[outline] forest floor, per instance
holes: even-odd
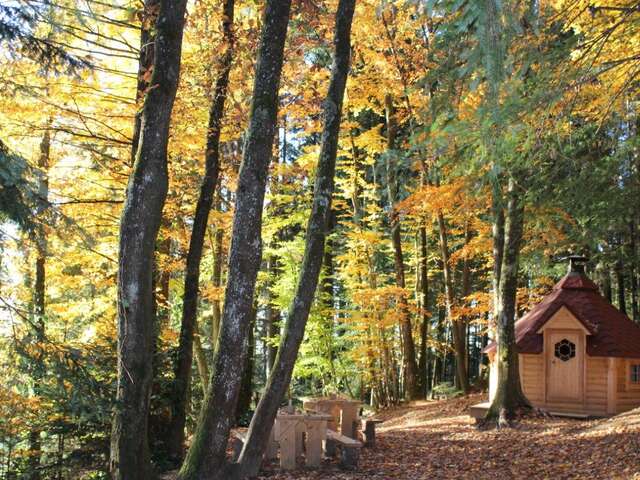
[[[544,479],[640,479],[640,409],[609,419],[585,420],[551,417],[524,418],[512,429],[479,431],[467,412],[469,406],[483,400],[479,394],[464,398],[415,403],[383,412],[375,417],[385,420],[377,427],[375,448],[362,448],[358,470],[353,472],[342,471],[335,460],[325,460],[321,468],[284,472],[275,465],[266,465],[258,479],[263,480],[288,480],[441,479],[525,479],[529,480]]]

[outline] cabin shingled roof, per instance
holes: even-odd
[[[516,345],[519,353],[532,354],[540,354],[543,350],[543,335],[537,333],[552,316],[564,306],[581,322],[590,334],[587,338],[587,354],[591,356],[640,358],[640,326],[632,321],[623,313],[617,309],[600,294],[597,286],[582,272],[570,272],[555,285],[551,293],[519,320],[515,324]],[[486,351],[495,350],[495,344],[487,346]]]

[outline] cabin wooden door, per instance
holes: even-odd
[[[546,379],[547,383],[546,394],[547,402],[583,402],[584,368],[584,332],[576,330],[547,330],[545,334],[546,340]]]

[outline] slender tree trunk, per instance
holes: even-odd
[[[272,370],[275,360],[277,352],[277,347],[274,342],[279,332],[280,316],[280,311],[274,303],[272,298],[273,294],[271,290],[272,287],[269,283],[266,287],[267,293],[267,298],[265,316],[266,325],[265,332],[268,339],[268,343],[266,349],[266,361],[267,365],[266,372],[266,378],[268,378]],[[267,262],[267,270],[269,278],[273,278],[277,273],[277,256],[271,255]]]
[[[220,289],[222,285],[222,272],[224,252],[223,251],[223,237],[224,233],[222,228],[216,227],[213,239],[213,264],[212,281],[213,285],[216,289]],[[220,300],[216,297],[212,303],[211,337],[211,344],[216,345],[221,322],[221,312],[222,308]],[[218,208],[219,206],[219,199],[218,201]]]
[[[263,27],[258,55],[251,109],[251,117],[239,174],[228,266],[228,277],[220,332],[218,336],[209,387],[200,415],[193,440],[179,474],[181,480],[191,480],[216,477],[221,478],[226,464],[226,449],[229,432],[233,421],[241,382],[240,372],[245,362],[247,351],[247,336],[253,314],[255,285],[262,254],[261,235],[262,215],[269,163],[271,158],[277,118],[279,84],[283,61],[284,46],[289,19],[291,0],[267,0],[262,23]]]
[[[307,228],[305,247],[305,252],[295,295],[288,312],[287,321],[274,366],[251,423],[246,441],[240,457],[240,477],[253,476],[257,474],[277,412],[278,408],[289,383],[317,286],[321,269],[326,235],[330,220],[337,152],[343,100],[350,63],[350,34],[355,5],[355,0],[340,0],[337,8],[334,38],[335,50],[328,93],[325,100],[323,117],[324,123],[320,153],[317,166],[312,209]]]
[[[420,335],[420,352],[418,368],[419,374],[421,396],[426,398],[428,387],[428,346],[427,346],[429,331],[428,294],[429,294],[428,275],[427,246],[427,231],[425,226],[421,226],[419,233],[419,253],[420,251],[419,267],[420,303],[422,312],[421,316]]]
[[[199,333],[194,336],[193,342],[194,354],[198,371],[203,388],[203,392],[205,395],[208,388],[209,374],[209,369],[207,360],[202,344]]]
[[[627,314],[626,303],[625,280],[624,265],[622,259],[620,259],[616,262],[615,271],[617,287],[617,293],[618,307],[621,312]]]
[[[393,104],[391,95],[387,94],[385,98],[385,103],[387,130],[387,187],[389,206],[391,210],[390,219],[391,237],[394,254],[394,266],[397,286],[401,289],[405,290],[405,275],[401,236],[401,227],[399,218],[395,208],[398,195],[398,182],[395,171],[396,167],[392,160],[391,156],[395,149],[396,137],[396,122]],[[408,400],[419,398],[419,391],[417,379],[418,366],[416,362],[415,345],[413,339],[411,322],[406,299],[403,297],[398,300],[398,307],[400,315],[400,329],[402,338],[403,354],[403,363],[405,394]]]
[[[486,420],[496,420],[499,426],[507,426],[509,420],[514,417],[519,408],[528,408],[530,405],[521,388],[518,363],[518,354],[515,341],[516,294],[518,278],[519,256],[523,232],[524,212],[524,207],[513,178],[509,178],[507,209],[505,217],[503,254],[499,285],[498,300],[497,335],[497,350],[495,359],[497,363],[498,381],[495,397],[487,414]],[[499,220],[500,216],[496,214],[493,218]]]
[[[151,478],[147,436],[150,387],[151,383],[155,325],[153,279],[154,251],[168,186],[167,169],[167,149],[170,119],[178,83],[186,0],[173,1],[161,0],[156,27],[154,67],[151,82],[152,88],[148,89],[143,107],[140,138],[132,174],[130,178],[121,220],[119,255],[118,286],[118,373],[116,401],[118,405],[112,426],[110,470],[113,480],[128,480],[136,478]]]
[[[469,383],[470,369],[470,342],[469,335],[470,331],[469,320],[468,316],[463,316],[458,323],[461,331],[460,336],[462,337],[465,348],[465,369],[467,376],[467,380]],[[471,294],[471,269],[469,257],[467,256],[463,259],[462,278],[462,293],[463,301],[466,302],[466,298]],[[471,231],[468,218],[464,224],[464,236],[465,246],[467,246],[471,240]]]
[[[630,260],[628,262],[630,266],[629,271],[630,280],[631,298],[632,317],[635,322],[640,321],[640,312],[638,300],[638,279],[637,275],[638,271],[637,253],[637,229],[635,221],[631,221],[629,225],[630,232],[629,253]]]
[[[209,214],[213,204],[215,187],[217,185],[220,167],[220,141],[221,127],[233,56],[233,34],[234,0],[225,0],[223,5],[222,20],[224,36],[223,43],[224,52],[221,59],[209,114],[209,122],[207,132],[205,160],[205,170],[195,211],[186,264],[183,305],[180,337],[175,367],[172,400],[172,412],[168,446],[170,456],[174,459],[182,459],[183,455],[188,391],[191,374],[194,330],[195,332],[197,319],[200,267]]]
[[[51,137],[49,128],[52,122],[49,121],[40,144],[40,153],[37,164],[40,171],[40,176],[38,180],[38,194],[40,198],[40,205],[35,213],[39,222],[35,230],[36,257],[35,274],[35,281],[33,295],[35,339],[38,344],[35,350],[36,354],[35,362],[36,366],[33,376],[34,383],[33,387],[36,397],[41,394],[41,384],[45,374],[44,343],[46,339],[46,262],[48,247],[48,241],[43,218],[48,203],[49,187],[49,173],[51,146]],[[43,477],[40,472],[41,464],[41,431],[37,428],[30,430],[29,441],[28,480],[39,480]]]
[[[603,265],[601,272],[601,286],[602,292],[605,297],[609,303],[613,303],[613,295],[612,288],[611,277],[609,269],[606,265]]]
[[[466,359],[466,347],[463,333],[463,329],[459,320],[453,319],[452,312],[455,301],[453,287],[452,270],[449,261],[448,236],[444,216],[442,212],[438,212],[438,223],[440,235],[440,243],[443,268],[447,319],[448,318],[451,324],[452,334],[456,357],[456,380],[460,389],[467,393],[469,389],[468,378],[465,359]]]

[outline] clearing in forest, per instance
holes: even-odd
[[[468,414],[468,407],[481,400],[480,394],[468,397],[434,402],[420,402],[386,412],[379,416],[386,421],[379,425],[376,448],[362,450],[358,471],[348,472],[340,470],[336,462],[325,460],[321,468],[286,472],[267,466],[261,473],[260,479],[280,480],[343,479],[535,479],[640,479],[640,412],[631,412],[611,419],[581,420],[562,418],[529,418],[521,421],[515,429],[479,431]]]

